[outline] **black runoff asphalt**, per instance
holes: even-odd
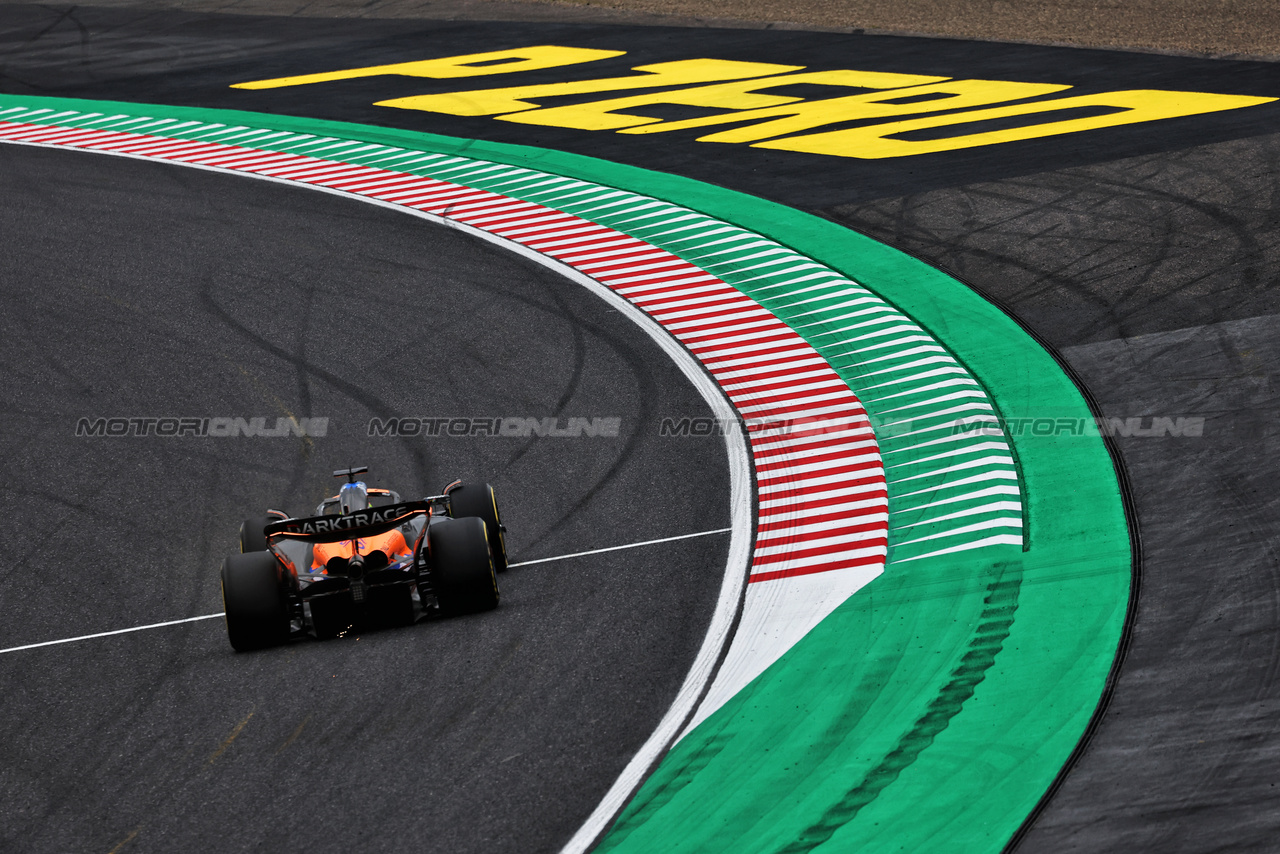
[[[218,564],[233,549],[241,516],[272,506],[305,516],[336,486],[331,470],[366,463],[370,483],[418,496],[438,491],[453,477],[490,480],[497,490],[514,562],[727,526],[726,454],[718,439],[660,438],[660,418],[710,414],[703,399],[646,334],[582,287],[494,246],[412,217],[300,188],[104,156],[6,146],[0,154],[3,430],[0,441],[6,485],[3,648],[219,612]],[[508,570],[496,612],[235,655],[219,619],[0,655],[2,851],[108,851],[137,829],[129,851],[552,851],[567,841],[666,711],[700,645],[723,578],[728,539],[724,534]],[[620,417],[618,438],[369,438],[370,418],[465,416]],[[324,437],[75,437],[80,417],[279,417],[328,417]]]
[[[1108,416],[1204,416],[1202,438],[1121,438],[1116,442],[1130,475],[1143,549],[1142,595],[1111,703],[1074,767],[1019,844],[1028,852],[1132,852],[1273,851],[1280,834],[1276,768],[1280,767],[1280,587],[1274,543],[1280,527],[1274,484],[1280,481],[1275,375],[1280,374],[1280,218],[1280,105],[898,161],[848,160],[693,142],[694,133],[639,137],[519,125],[372,107],[374,100],[460,88],[457,82],[379,78],[272,91],[230,90],[232,82],[543,43],[626,50],[581,76],[616,76],[641,63],[703,57],[1074,85],[1079,92],[1148,88],[1280,96],[1280,65],[1091,50],[906,38],[788,32],[423,21],[287,20],[67,7],[0,6],[0,91],[224,107],[332,118],[558,148],[700,178],[819,213],[947,268],[1009,309],[1066,359]],[[568,76],[551,72],[520,78],[535,83]]]

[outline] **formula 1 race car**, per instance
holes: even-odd
[[[507,565],[504,535],[492,486],[453,482],[439,494],[408,502],[391,490],[371,488],[354,477],[369,470],[364,466],[336,471],[333,476],[348,478],[337,494],[322,501],[311,518],[295,518],[275,509],[245,520],[240,529],[240,554],[229,555],[220,567],[226,625],[231,645],[238,651],[264,648],[312,632],[320,639],[341,636],[354,629],[413,624],[423,614],[456,615],[494,609],[500,600],[496,577]]]

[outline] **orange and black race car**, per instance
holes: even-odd
[[[357,628],[412,624],[425,614],[455,615],[494,609],[500,600],[496,577],[507,565],[504,535],[492,486],[453,481],[441,494],[406,502],[392,490],[373,488],[355,479],[367,466],[334,471],[334,476],[348,479],[336,495],[323,500],[312,517],[296,518],[276,509],[245,520],[240,528],[240,553],[227,557],[221,567],[221,581],[228,634],[232,646],[239,651],[268,647],[311,632],[318,638],[337,637]]]

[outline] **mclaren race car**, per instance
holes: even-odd
[[[337,495],[324,499],[311,517],[295,518],[275,509],[245,520],[240,529],[240,554],[229,555],[220,567],[226,624],[231,644],[238,652],[270,646],[311,632],[321,639],[340,636],[354,629],[413,624],[423,614],[457,615],[493,609],[500,601],[496,575],[507,567],[504,533],[491,485],[453,482],[440,494],[406,502],[392,490],[371,488],[355,476],[368,471],[365,466],[336,471],[333,476],[347,478]]]

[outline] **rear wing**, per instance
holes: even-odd
[[[334,542],[375,536],[399,527],[420,516],[427,516],[438,502],[438,496],[426,499],[367,509],[342,515],[328,515],[297,519],[287,519],[269,524],[264,528],[264,535],[269,539],[276,537],[311,543]]]

